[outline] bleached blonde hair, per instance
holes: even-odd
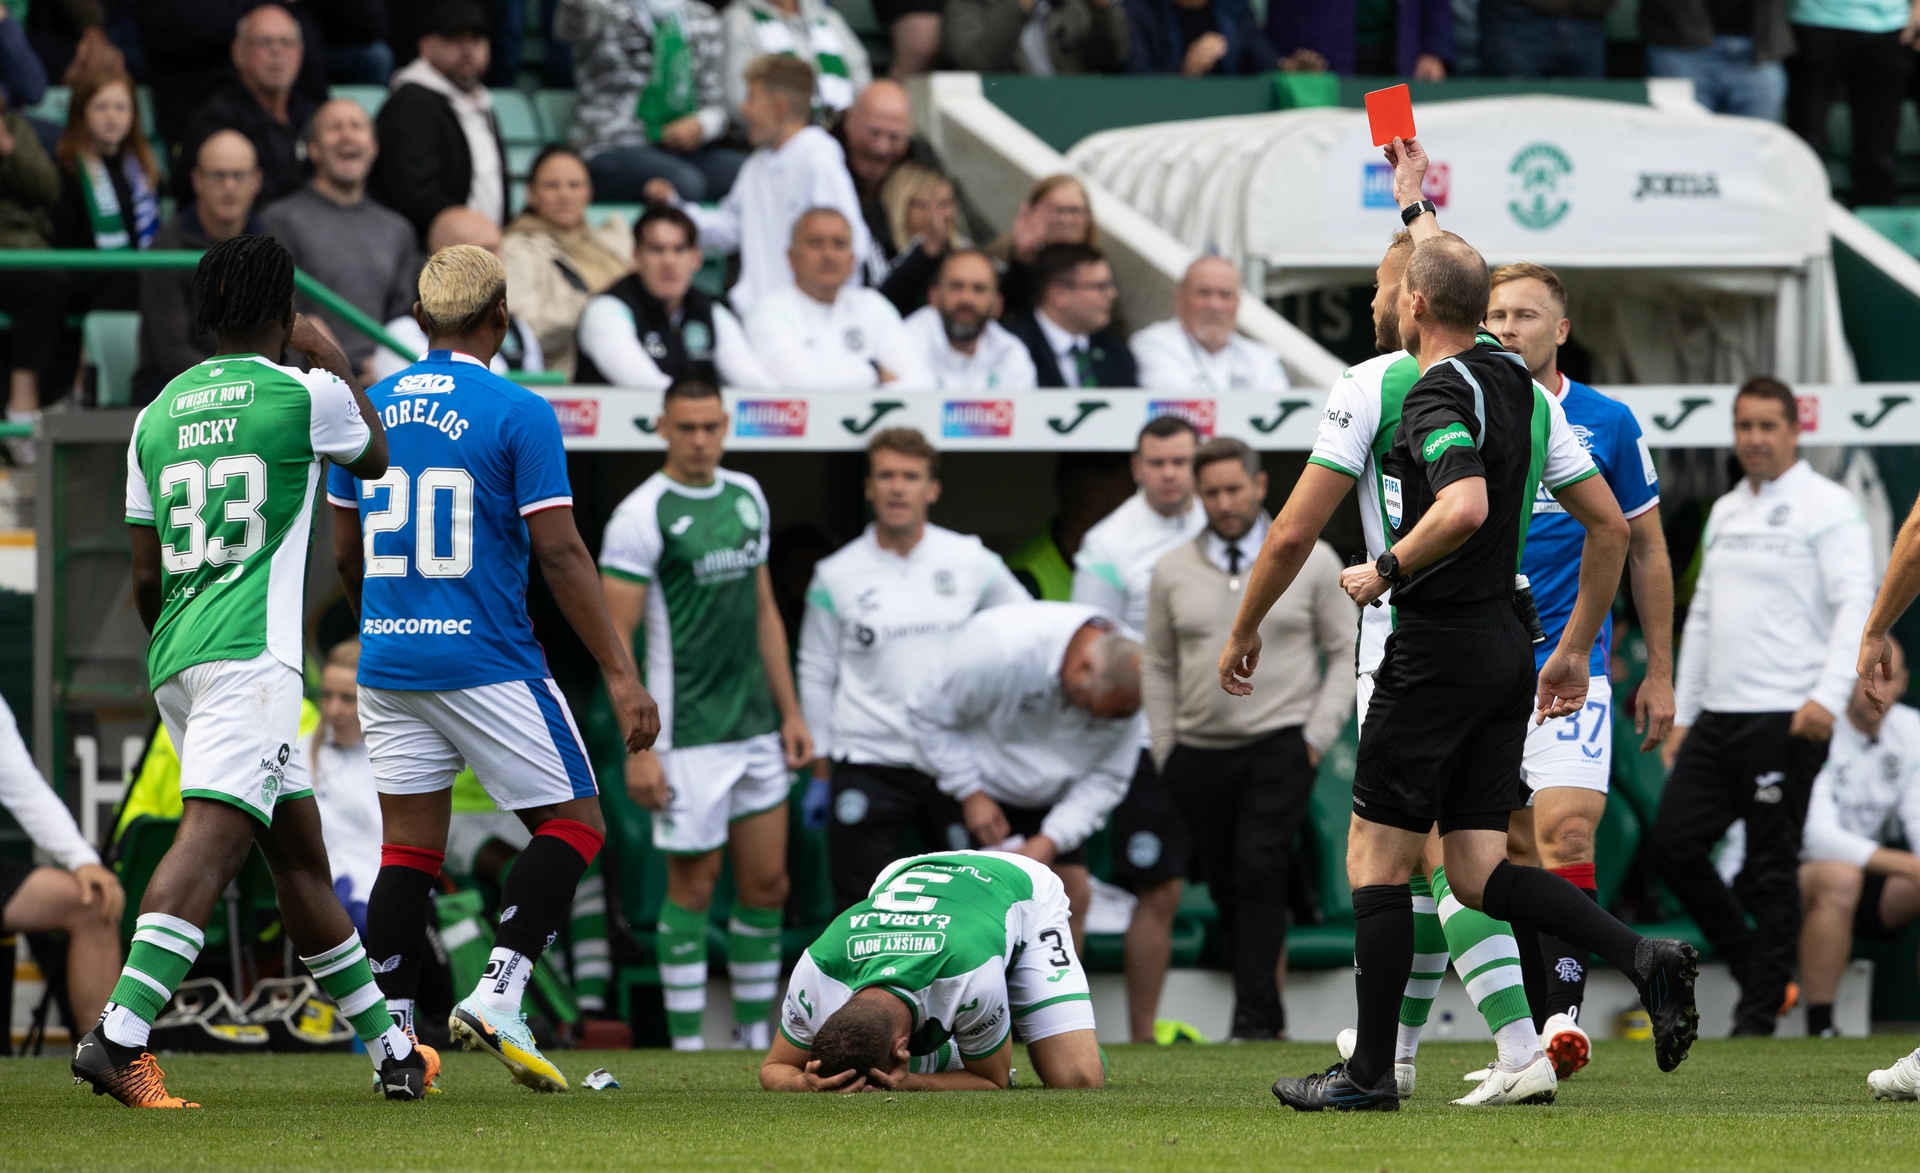
[[[474,330],[506,295],[506,274],[502,262],[492,253],[478,246],[461,244],[440,249],[427,261],[418,279],[419,303],[429,336],[461,335]]]

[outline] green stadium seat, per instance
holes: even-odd
[[[617,214],[622,217],[631,229],[645,209],[644,205],[636,203],[609,203],[595,202],[588,206],[585,213],[588,223],[596,227],[605,223],[609,217]]]
[[[19,112],[25,116],[64,126],[67,118],[71,97],[69,86],[48,86],[40,101],[31,106],[21,108]]]
[[[567,140],[573,121],[577,95],[576,91],[571,89],[542,89],[535,92],[533,98],[534,106],[546,139],[553,142],[562,142]]]
[[[510,88],[492,88],[491,94],[495,119],[503,142],[509,145],[525,144],[538,146],[545,142],[540,119],[533,102],[525,92]]]
[[[95,369],[95,400],[98,407],[125,407],[131,403],[131,382],[138,364],[139,336],[141,316],[137,311],[91,311],[85,315],[81,329],[83,345],[88,363]]]
[[[387,86],[379,85],[334,85],[329,88],[330,97],[351,99],[361,105],[370,118],[377,117],[390,92]]]
[[[1354,930],[1351,924],[1295,925],[1287,933],[1287,959],[1289,969],[1298,970],[1345,968],[1353,963]]]

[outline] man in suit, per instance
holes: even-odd
[[[1137,387],[1139,383],[1135,361],[1125,339],[1111,328],[1117,292],[1109,264],[1097,249],[1081,244],[1055,244],[1041,250],[1030,267],[1036,308],[1008,320],[1007,328],[1025,343],[1033,359],[1040,387]]]
[[[419,39],[419,58],[393,76],[393,92],[376,119],[381,152],[369,177],[369,192],[380,202],[407,217],[423,240],[434,217],[445,208],[466,205],[502,226],[507,218],[508,174],[489,92],[481,83],[489,61],[487,12],[471,0],[448,0],[435,9],[433,30]]]

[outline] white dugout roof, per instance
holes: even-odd
[[[1445,227],[1472,242],[1493,265],[1527,259],[1561,271],[1607,365],[1602,382],[1720,382],[1763,371],[1844,384],[1855,377],[1840,331],[1831,275],[1826,174],[1817,157],[1790,131],[1765,121],[1594,100],[1525,95],[1428,104],[1414,110],[1420,138],[1432,162],[1427,185]],[[1368,280],[1399,220],[1388,167],[1370,136],[1363,110],[1311,109],[1123,128],[1088,137],[1069,153],[1074,163],[1189,247],[1228,256],[1268,296]],[[1665,329],[1648,321],[1663,314],[1688,319]]]

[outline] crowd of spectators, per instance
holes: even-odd
[[[1195,390],[1284,386],[1278,357],[1234,332],[1239,277],[1224,259],[1202,259],[1178,285],[1176,318],[1135,331],[1124,319],[1087,190],[1069,174],[1041,179],[1009,223],[988,223],[914,124],[904,77],[938,67],[1034,73],[1244,74],[1277,70],[1440,80],[1464,75],[1596,77],[1623,69],[1608,35],[1617,0],[1160,0],[890,0],[874,9],[891,34],[891,68],[880,71],[847,17],[823,0],[534,0],[549,52],[537,63],[524,50],[525,7],[492,0],[192,0],[62,0],[0,15],[0,248],[197,248],[240,232],[267,230],[286,241],[303,268],[363,313],[410,341],[413,276],[436,243],[466,240],[501,252],[519,314],[505,366],[652,387],[697,368],[740,386],[792,380],[796,354],[817,385],[962,389],[1086,386]],[[1691,79],[1700,102],[1719,112],[1783,119],[1820,150],[1834,102],[1851,106],[1854,202],[1894,202],[1896,133],[1920,30],[1914,0],[1673,0],[1635,10],[1647,72]],[[0,309],[16,321],[7,355],[9,419],[24,420],[77,383],[78,338],[61,324],[88,310],[141,310],[137,402],[207,351],[189,332],[190,300],[180,273],[46,272],[0,290]],[[531,69],[577,87],[569,138],[515,171],[494,108],[494,89]],[[401,361],[326,307],[306,302],[367,379]],[[623,216],[589,213],[594,202],[677,209],[643,241]],[[716,301],[690,287],[704,257],[727,256],[730,292]],[[24,115],[56,79],[71,88],[65,127]],[[341,82],[387,86],[376,117],[328,92]],[[142,85],[157,139],[142,131]]]

